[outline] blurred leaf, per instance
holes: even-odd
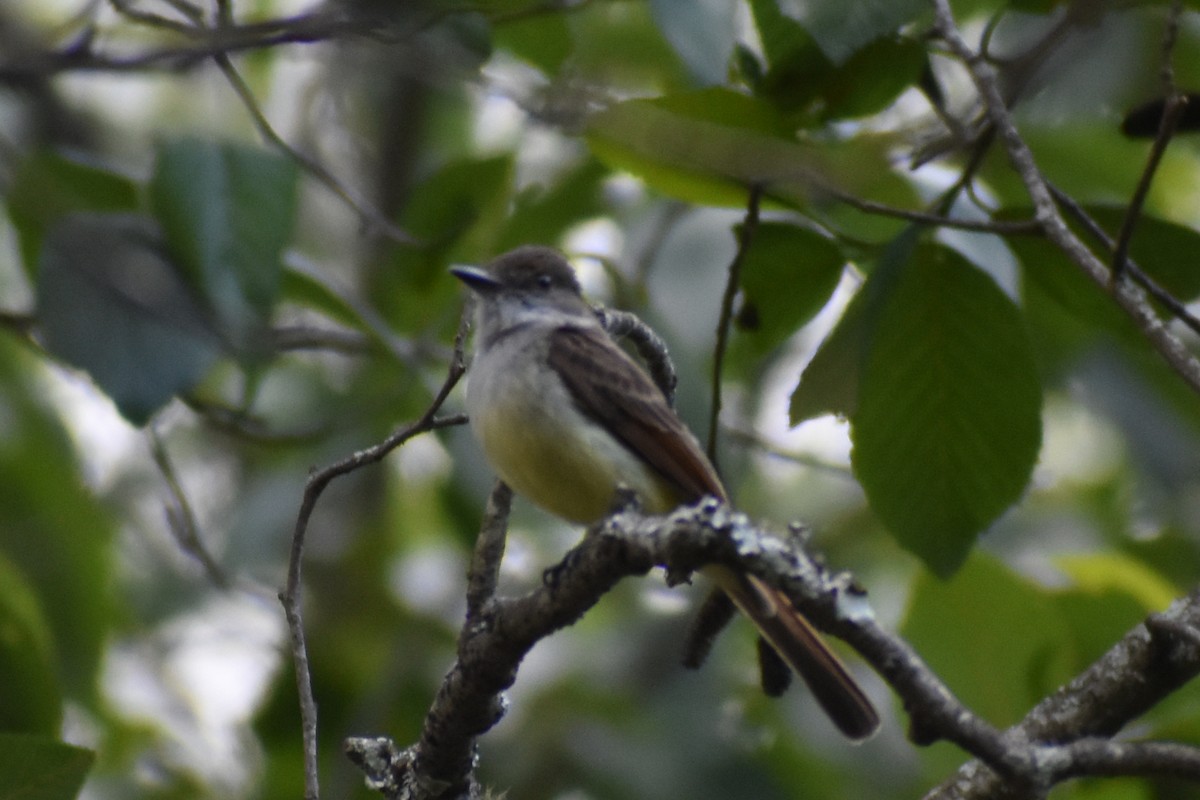
[[[497,46],[507,50],[532,64],[549,76],[554,74],[571,53],[572,45],[567,17],[562,14],[533,14],[516,18],[497,25],[494,31]]]
[[[73,800],[79,792],[95,757],[92,751],[66,744],[46,737],[0,733],[0,798],[7,800]]]
[[[1053,796],[1054,800],[1152,800],[1173,796],[1170,794],[1161,794],[1155,791],[1146,779],[1131,777],[1112,777],[1076,780],[1056,786]]]
[[[34,356],[10,338],[0,339],[0,402],[5,418],[4,435],[0,436],[0,475],[4,475],[4,502],[0,502],[0,549],[32,588],[51,627],[57,657],[56,674],[73,700],[93,709],[101,650],[112,626],[111,575],[113,517],[85,485],[73,449],[55,410],[47,405]]]
[[[825,66],[830,63],[815,45],[811,35],[800,22],[784,13],[778,0],[750,0],[749,4],[768,65],[773,68],[784,60],[795,59],[797,54],[803,53],[809,55],[811,67]]]
[[[890,106],[902,92],[909,88],[919,79],[926,64],[925,50],[918,42],[906,39],[884,38],[871,43],[856,53],[839,69],[832,73],[820,87],[819,95],[823,101],[820,117],[823,121],[861,117],[877,113]]]
[[[917,577],[900,633],[967,706],[1001,729],[1019,720],[1037,700],[1069,677],[1071,664],[1063,658],[1062,643],[1071,638],[1052,595],[1014,574],[992,557],[975,553],[951,580],[941,581],[924,572]]]
[[[308,270],[287,267],[283,271],[281,277],[282,298],[305,308],[314,310],[339,322],[364,331],[368,329],[351,302],[315,270]]]
[[[57,735],[61,726],[62,701],[57,680],[51,633],[32,588],[13,564],[0,553],[0,731]]]
[[[837,286],[845,263],[842,253],[832,240],[813,231],[785,222],[763,221],[755,230],[751,244],[745,255],[740,274],[742,305],[736,320],[738,334],[734,343],[749,350],[745,358],[761,358],[787,339],[822,309]]]
[[[871,334],[860,380],[858,409],[852,418],[853,466],[874,510],[904,547],[920,557],[937,574],[947,576],[962,563],[978,535],[1020,496],[1028,481],[1041,444],[1041,390],[1028,338],[1017,309],[993,281],[949,248],[929,245],[917,249],[882,302]]]
[[[782,0],[781,6],[808,29],[827,57],[836,64],[845,63],[851,56],[876,39],[895,32],[902,26],[928,14],[928,4],[922,0],[860,0],[849,4],[839,0]]]
[[[764,182],[773,187],[801,185],[803,191],[814,178],[815,151],[789,139],[784,123],[765,103],[726,89],[717,88],[647,100],[638,99],[615,104],[591,117],[586,137],[594,153],[611,166],[630,171],[664,193],[686,201],[724,205],[743,205],[746,186]]]
[[[47,350],[65,361],[87,371],[128,420],[141,425],[175,394],[195,385],[219,355],[218,343],[209,328],[204,314],[174,265],[165,254],[157,225],[147,218],[130,215],[79,213],[62,218],[48,233],[40,259],[37,292],[38,319]]]
[[[293,161],[279,154],[235,144],[221,144],[206,140],[186,138],[167,141],[160,148],[150,187],[151,204],[164,229],[170,250],[183,266],[187,278],[214,311],[222,331],[240,349],[247,349],[269,319],[281,285],[281,252],[292,236],[296,201],[296,167]]]
[[[46,231],[57,219],[73,211],[133,211],[137,206],[138,194],[136,185],[126,177],[87,163],[78,158],[50,151],[41,151],[22,160],[5,199],[9,214],[19,237],[23,264],[29,276],[33,279],[38,256]]]
[[[448,163],[422,181],[414,192],[400,221],[402,227],[427,244],[423,247],[398,249],[385,266],[372,275],[369,290],[372,301],[398,330],[405,332],[424,331],[439,320],[447,325],[457,319],[457,305],[451,300],[459,295],[462,286],[447,273],[448,266],[455,262],[478,263],[497,254],[497,247],[510,206],[514,164],[510,154],[495,157],[459,159]]]
[[[572,79],[603,86],[620,94],[630,90],[639,94],[664,92],[691,83],[682,64],[654,21],[650,4],[645,2],[605,2],[581,4],[567,15],[573,46],[568,72]]]
[[[813,357],[803,370],[800,380],[791,395],[789,406],[789,421],[793,426],[828,413],[843,417],[851,416],[857,409],[862,360],[870,325],[866,295],[860,290],[847,307],[834,329],[828,334]]]
[[[1070,637],[1062,642],[1062,652],[1071,656],[1070,669],[1073,674],[1082,671],[1105,653],[1135,626],[1144,621],[1148,613],[1146,607],[1117,585],[1094,589],[1083,587],[1057,592],[1055,599],[1059,614],[1069,627]]]
[[[650,0],[651,11],[664,37],[701,85],[723,84],[727,76],[729,60],[732,54],[737,33],[736,5],[723,0]]]
[[[1022,125],[1022,132],[1044,174],[1060,189],[1083,203],[1130,196],[1145,165],[1147,143],[1139,141],[1132,141],[1121,135],[1115,124],[1110,127],[1088,124],[1063,122],[1058,124]],[[993,148],[983,163],[980,174],[997,197],[1001,206],[1020,207],[1029,205],[1029,195],[1022,181],[1012,168],[1002,148]],[[1160,175],[1170,166],[1171,154],[1168,150]]]
[[[1180,593],[1177,588],[1151,569],[1130,557],[1114,553],[1095,553],[1084,555],[1060,555],[1055,558],[1055,565],[1070,577],[1074,584],[1083,590],[1095,594],[1119,591],[1136,599],[1147,613],[1163,611]]]
[[[791,49],[777,53],[768,70],[756,87],[756,93],[768,98],[800,126],[834,120],[867,116],[883,110],[920,78],[926,62],[925,50],[917,41],[887,37],[873,42],[852,56],[845,64],[837,65],[829,61],[810,38],[795,35],[790,37]]]

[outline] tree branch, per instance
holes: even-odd
[[[714,468],[719,472],[717,445],[718,422],[722,403],[722,393],[721,389],[724,362],[733,315],[733,307],[740,285],[740,271],[758,226],[760,203],[763,193],[763,186],[756,184],[749,187],[746,213],[739,231],[737,250],[729,266],[718,319],[714,348],[713,367],[710,391],[711,396],[706,453]]]
[[[391,800],[443,800],[480,795],[474,777],[476,743],[505,713],[503,693],[516,679],[520,663],[537,641],[575,622],[621,579],[664,566],[670,580],[681,580],[703,564],[716,562],[753,574],[783,591],[816,627],[844,639],[862,655],[902,698],[911,718],[909,736],[917,744],[949,740],[977,758],[929,798],[1034,797],[1055,784],[1082,775],[1164,774],[1196,777],[1200,757],[1194,749],[1162,743],[1115,744],[1106,739],[1200,671],[1200,605],[1195,594],[1133,630],[1094,665],[1035,708],[1021,725],[1003,733],[964,706],[903,639],[881,627],[847,574],[829,574],[802,550],[796,537],[783,537],[711,499],[664,516],[649,517],[626,508],[590,529],[585,539],[544,575],[543,585],[521,597],[487,599],[461,629],[457,659],[438,691],[417,744],[402,749],[385,739],[351,739],[346,747],[377,789]]]

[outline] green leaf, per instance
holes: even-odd
[[[756,357],[764,356],[794,333],[820,311],[837,287],[845,261],[840,249],[832,240],[806,228],[784,222],[764,221],[757,226],[741,267],[740,280],[742,303],[736,320],[738,333],[734,343],[746,347]]]
[[[819,118],[824,121],[862,117],[883,111],[903,92],[916,83],[926,63],[925,48],[919,43],[909,39],[884,38],[871,43],[856,53],[840,68],[832,72],[818,87],[818,95],[823,102]]]
[[[691,84],[684,67],[654,21],[649,2],[606,2],[581,4],[568,15],[572,46],[569,74],[581,85],[604,85],[610,91],[618,94],[666,91],[676,86]]]
[[[609,165],[632,172],[666,194],[699,204],[744,205],[746,186],[763,182],[776,189],[805,194],[815,179],[816,148],[806,147],[789,138],[784,122],[766,103],[725,89],[716,88],[648,100],[637,99],[616,104],[590,118],[586,137],[593,152]]]
[[[797,53],[809,54],[813,65],[829,65],[828,59],[820,52],[807,29],[796,20],[782,12],[778,0],[750,0],[750,7],[768,65],[773,68],[786,59],[793,59]]]
[[[152,207],[166,234],[168,246],[184,267],[186,276],[214,312],[223,334],[241,349],[248,348],[269,317],[281,288],[281,252],[292,236],[296,202],[296,167],[293,161],[277,154],[239,145],[187,138],[168,141],[161,146],[149,189]]]
[[[917,249],[882,302],[872,329],[860,378],[858,408],[852,418],[853,466],[871,505],[899,542],[940,575],[949,575],[962,563],[978,535],[1020,496],[1029,479],[1041,443],[1041,391],[1030,344],[1017,308],[991,279],[949,248],[927,245]]]
[[[18,569],[0,553],[0,730],[55,735],[61,726],[62,702],[56,673],[51,634],[36,595]]]
[[[905,208],[913,202],[912,186],[892,170],[889,156],[894,144],[887,137],[858,133],[847,139],[797,140],[793,128],[769,102],[722,88],[710,89],[618,103],[592,116],[585,136],[593,153],[611,167],[633,173],[664,194],[697,204],[744,206],[747,186],[764,186],[769,200],[825,218],[832,229],[841,230],[841,220],[853,212],[855,238],[874,238],[881,231],[890,239],[903,224],[896,220],[854,211],[847,206],[827,203],[829,189],[876,198]]]
[[[566,14],[535,14],[525,16],[519,15],[496,26],[494,33],[496,45],[529,62],[548,75],[554,75],[571,53],[571,40]]]
[[[95,756],[92,751],[40,736],[0,733],[0,800],[73,800],[79,793]]]
[[[137,207],[138,193],[136,185],[124,176],[80,160],[51,151],[42,151],[21,161],[5,200],[9,215],[17,232],[24,266],[32,279],[46,229],[62,216],[74,211],[132,211]]]
[[[1020,720],[1029,707],[1070,676],[1072,663],[1063,646],[1072,639],[1053,595],[1016,575],[992,557],[976,553],[952,580],[941,581],[925,573],[917,577],[901,633],[965,705],[1001,728]]]
[[[132,215],[77,213],[63,218],[48,232],[40,259],[37,292],[38,319],[46,347],[54,355],[88,372],[129,421],[141,425],[175,394],[192,388],[217,358],[220,349],[203,312],[174,263],[165,255],[160,231],[151,219]]]

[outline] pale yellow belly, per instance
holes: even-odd
[[[657,514],[674,508],[674,499],[659,477],[619,442],[572,406],[565,388],[559,382],[539,381],[536,389],[519,382],[517,376],[484,372],[473,377],[468,389],[468,407],[472,426],[491,466],[518,493],[549,512],[573,522],[590,523],[600,519],[613,509],[618,483],[636,491],[646,511]]]

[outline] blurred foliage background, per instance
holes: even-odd
[[[277,600],[306,476],[420,416],[445,375],[463,298],[447,266],[479,262],[520,243],[550,243],[571,254],[590,298],[637,312],[667,339],[681,376],[679,409],[697,432],[706,430],[719,307],[753,184],[766,189],[742,268],[721,385],[720,465],[739,507],[755,516],[810,524],[815,548],[867,586],[876,614],[906,637],[968,705],[997,725],[1011,724],[1148,614],[1191,588],[1200,563],[1200,404],[1109,298],[1039,236],[920,227],[859,201],[986,222],[1029,218],[1030,200],[999,147],[961,146],[942,118],[980,129],[970,82],[932,37],[928,4],[914,0],[623,0],[436,2],[245,0],[7,0],[0,8],[0,732],[0,787],[39,797],[154,798],[300,797],[303,779],[296,691]],[[846,745],[801,690],[775,702],[760,696],[750,628],[735,624],[699,673],[678,666],[694,594],[651,580],[625,583],[575,627],[541,643],[522,667],[504,721],[482,741],[479,778],[516,798],[918,797],[964,760],[949,744],[919,750],[904,739],[906,717],[880,680],[854,665],[886,716],[882,733],[859,748]],[[306,612],[326,797],[371,797],[339,748],[344,736],[382,734],[410,743],[453,656],[468,555],[492,478],[464,428],[419,436],[379,464],[335,481],[315,510],[304,564]],[[951,4],[972,43],[985,36],[1041,170],[1115,234],[1151,146],[1120,131],[1127,112],[1159,97],[1169,2],[967,0]],[[1131,245],[1134,259],[1185,303],[1200,296],[1197,145],[1183,132],[1170,144]],[[580,534],[518,501],[503,575],[507,592],[533,585]],[[1200,693],[1188,686],[1142,720],[1138,732],[1200,744]],[[1053,798],[1166,798],[1190,796],[1170,780],[1073,782]],[[1181,89],[1200,87],[1200,3],[1185,2],[1171,59]]]

